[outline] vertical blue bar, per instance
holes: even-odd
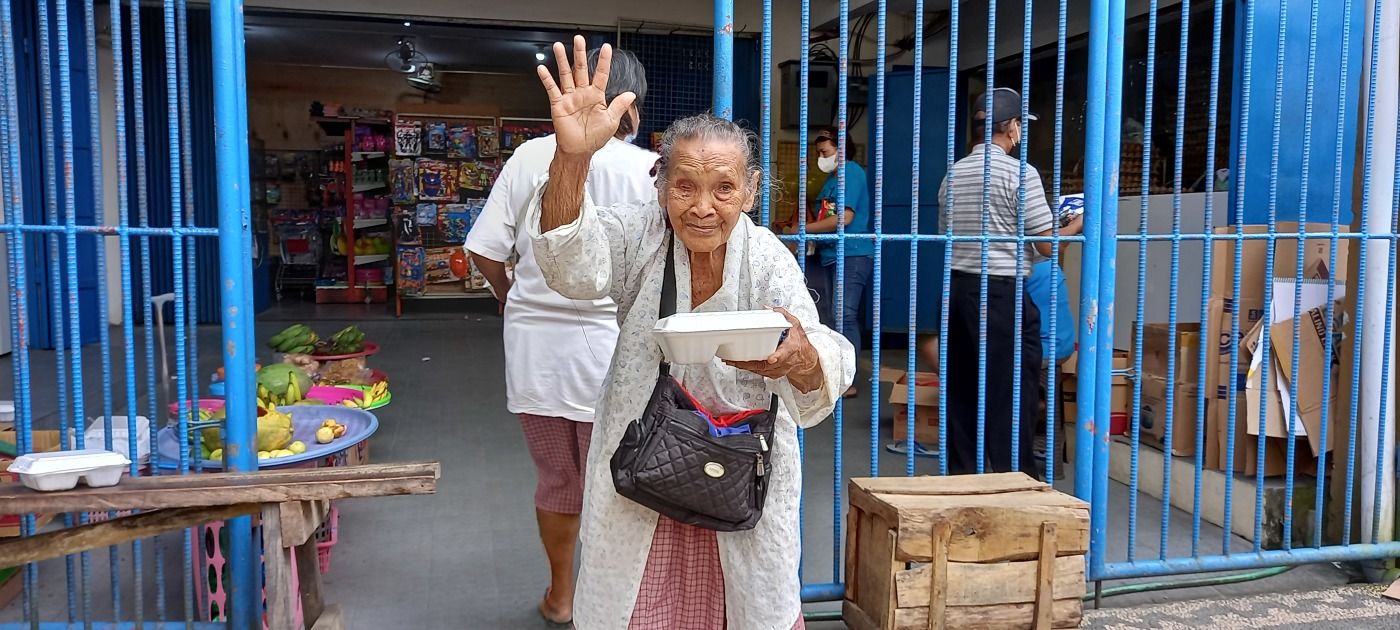
[[[989,248],[988,235],[991,206],[991,150],[983,150],[983,161],[979,242],[980,259],[979,268],[979,295],[980,313],[978,329],[978,358],[976,436],[976,470],[979,475],[985,472],[987,407],[986,402],[987,371],[989,359],[987,354],[989,286]],[[986,85],[983,98],[988,121],[994,116],[995,64],[997,0],[989,0],[986,63]],[[991,148],[994,124],[987,123],[983,125],[984,132],[983,143],[987,148]],[[1016,428],[1013,423],[1011,440],[1016,441]]]
[[[1363,173],[1373,173],[1376,114],[1377,78],[1380,47],[1373,43],[1381,41],[1381,13],[1383,8],[1381,0],[1374,0],[1371,9],[1373,18],[1369,41],[1373,42],[1367,75],[1368,79],[1363,164]],[[1352,512],[1355,488],[1360,401],[1359,396],[1361,388],[1359,376],[1354,376],[1350,400],[1349,436],[1345,478],[1344,507],[1341,544],[1351,544]],[[1365,282],[1360,281],[1366,277],[1369,245],[1368,239],[1357,240],[1358,252],[1357,296],[1356,305],[1365,304]],[[1357,308],[1353,352],[1352,375],[1361,375],[1361,360],[1363,353],[1364,308]],[[1369,211],[1373,185],[1370,177],[1362,177],[1362,192],[1360,226],[1369,226]]]
[[[886,63],[886,39],[888,0],[877,0],[877,46],[875,87],[873,95],[874,108],[873,153],[873,230],[874,236],[871,301],[872,341],[871,345],[872,363],[870,429],[870,476],[879,476],[879,428],[881,403],[879,374],[881,367],[881,304],[883,229],[884,102]]]
[[[1060,0],[1058,5],[1056,78],[1052,184],[1052,207],[1058,215],[1061,199],[1065,56],[1068,0]],[[1057,356],[1047,361],[1049,367],[1046,377],[1047,425],[1045,478],[1047,482],[1053,485],[1056,477],[1056,468],[1058,457],[1056,422],[1060,395],[1057,391],[1060,364]],[[1056,262],[1052,267],[1050,303],[1058,306],[1061,271],[1059,263],[1061,253],[1060,244],[1060,228],[1058,219],[1053,224],[1052,260]],[[1050,308],[1050,326],[1048,339],[1058,339],[1058,326],[1065,325],[1058,322],[1059,307]]]
[[[129,11],[131,51],[131,88],[134,137],[132,143],[136,165],[138,226],[147,227],[149,223],[148,210],[149,191],[146,158],[145,91],[140,2],[132,0]],[[150,259],[150,240],[147,235],[137,238],[140,254],[141,287],[139,292],[144,325],[143,332],[145,365],[144,376],[148,394],[146,410],[151,420],[152,444],[156,443],[158,394],[156,383],[154,321],[151,302],[152,281]],[[165,579],[164,545],[153,544],[154,558],[154,581],[156,593],[156,617],[165,620],[167,609]],[[135,434],[134,417],[139,406],[136,397],[137,387],[131,387],[130,427]],[[139,293],[131,291],[131,281],[128,276],[125,301],[129,306]],[[129,370],[134,374],[136,357],[134,346],[128,356]],[[160,475],[159,467],[150,467],[150,475]],[[127,265],[135,260],[130,259],[122,268],[129,275],[132,271]],[[123,213],[122,221],[129,221],[128,217]],[[123,93],[117,100],[125,99]],[[128,321],[133,316],[128,312]]]
[[[69,164],[72,146],[71,127],[61,124],[67,117],[60,118],[60,126],[70,132],[56,143],[54,124],[53,66],[57,65],[53,58],[52,31],[48,2],[37,2],[38,33],[37,56],[40,62],[40,81],[41,123],[47,215],[47,224],[54,227],[64,223],[64,213],[72,214],[73,205],[69,199],[71,188],[60,189],[60,173],[63,168],[59,161]],[[68,408],[67,341],[62,331],[65,319],[64,292],[66,275],[59,265],[65,256],[64,245],[58,234],[49,234],[45,236],[48,245],[48,289],[50,312],[49,334],[54,347],[57,378],[57,395],[59,410],[59,441],[67,444],[76,422]],[[79,620],[78,605],[79,584],[76,580],[78,573],[77,559],[71,555],[65,557],[68,623],[75,623]],[[63,518],[64,526],[70,528],[76,525],[73,513],[64,513]],[[59,39],[64,42],[62,62],[66,62],[66,32],[59,32]],[[61,107],[67,108],[68,102],[60,93]],[[60,198],[65,204],[60,210]]]
[[[1172,233],[1169,287],[1168,346],[1164,419],[1164,447],[1169,454],[1173,445],[1176,392],[1178,306],[1179,292],[1182,220],[1181,197],[1183,190],[1183,162],[1187,103],[1186,98],[1191,6],[1189,2],[1181,6],[1175,127]],[[1160,548],[1159,559],[1166,560],[1169,549],[1173,458],[1164,456]],[[1142,185],[1145,192],[1149,190],[1149,172],[1145,165]],[[1150,165],[1151,151],[1145,148],[1144,164]],[[1139,300],[1143,291],[1139,288]]]
[[[1244,240],[1235,240],[1234,245],[1232,267],[1232,306],[1227,313],[1230,320],[1229,353],[1229,370],[1221,374],[1225,381],[1222,385],[1226,393],[1226,442],[1224,446],[1225,470],[1232,474],[1235,469],[1234,453],[1236,445],[1236,420],[1238,409],[1237,397],[1239,383],[1236,375],[1239,357],[1240,319],[1241,274],[1243,263]],[[1244,36],[1240,77],[1242,85],[1251,87],[1253,79],[1253,61],[1255,18],[1255,2],[1245,2]],[[1238,164],[1231,182],[1232,189],[1236,196],[1232,206],[1236,219],[1235,236],[1242,236],[1244,232],[1244,211],[1246,178],[1236,176],[1246,172],[1248,151],[1238,151]],[[1245,138],[1249,138],[1249,126],[1252,89],[1242,89],[1238,115],[1239,125],[1235,145],[1242,146]],[[1225,484],[1222,531],[1232,532],[1233,484]],[[1229,554],[1231,536],[1222,536],[1222,554]],[[1224,328],[1223,322],[1221,332],[1223,338]]]
[[[1133,369],[1135,374],[1142,375],[1142,368],[1148,259],[1149,207],[1150,182],[1154,113],[1158,20],[1158,1],[1151,0],[1148,10],[1148,37],[1146,59],[1145,106],[1140,194],[1138,233],[1138,254],[1136,314],[1133,324]],[[1136,556],[1139,504],[1139,481],[1141,430],[1141,422],[1132,422],[1130,427],[1131,435],[1130,476],[1128,491],[1128,525],[1127,562],[1135,562]],[[1141,408],[1142,377],[1133,380],[1131,410],[1135,416]],[[1169,470],[1173,458],[1164,457],[1164,469]],[[1162,504],[1165,512],[1170,510],[1170,500],[1164,500]],[[1179,70],[1184,75],[1184,63]],[[1165,449],[1170,452],[1170,441]]]
[[[921,160],[921,134],[924,21],[925,9],[924,0],[916,0],[912,122],[912,130],[910,230],[915,237],[910,243],[909,274],[910,278],[907,335],[907,372],[909,384],[905,408],[909,410],[906,431],[906,476],[914,476],[914,448],[916,396],[917,385],[913,382],[916,371],[917,345],[917,322],[918,248]],[[950,50],[956,49],[955,39],[950,45]],[[940,430],[940,442],[946,433]]]
[[[1297,229],[1298,239],[1295,260],[1292,320],[1292,339],[1290,383],[1298,384],[1301,329],[1303,316],[1302,303],[1303,281],[1307,224],[1312,145],[1312,128],[1314,117],[1319,0],[1312,0],[1309,13],[1309,31],[1304,114],[1303,142]],[[1281,409],[1280,413],[1287,412],[1287,431],[1283,536],[1283,549],[1292,549],[1294,470],[1296,459],[1295,429],[1299,416],[1298,397],[1292,395],[1288,409]],[[1324,488],[1325,469],[1320,466],[1325,462],[1325,455],[1319,458],[1319,473],[1316,488]],[[1330,376],[1330,368],[1324,372]]]
[[[1100,421],[1095,424],[1093,496],[1091,514],[1091,536],[1098,537],[1100,548],[1091,558],[1091,574],[1101,574],[1107,560],[1102,548],[1106,541],[1108,514],[1109,431],[1111,422],[1111,399],[1117,235],[1122,76],[1125,11],[1125,0],[1110,0],[1108,13],[1104,113],[1103,168],[1099,205],[1101,215],[1098,281],[1098,326],[1101,332],[1095,339],[1099,361],[1095,364],[1094,383],[1096,391],[1094,399],[1095,415]]]
[[[1282,137],[1282,111],[1285,106],[1284,98],[1285,64],[1288,37],[1281,35],[1278,40],[1277,57],[1274,74],[1275,83],[1273,107],[1267,229],[1269,239],[1264,270],[1267,277],[1271,277],[1275,266],[1275,253],[1278,207],[1278,195]],[[1262,549],[1267,431],[1259,430],[1257,438],[1257,459],[1253,548],[1256,552]],[[1273,293],[1273,282],[1266,282],[1264,286],[1262,325],[1257,346],[1266,358],[1271,358],[1271,347],[1270,332],[1273,315],[1272,305]],[[1260,396],[1259,407],[1259,427],[1268,427],[1270,396]],[[1271,383],[1273,360],[1261,360],[1259,371],[1261,384]],[[1288,31],[1288,2],[1279,3],[1279,32],[1285,35]]]
[[[945,161],[945,173],[951,173],[956,155],[957,121],[957,105],[959,21],[959,2],[951,2],[949,9],[949,49],[948,98],[947,107],[948,117]],[[949,328],[953,241],[949,238],[953,231],[945,226],[943,237],[944,255],[942,280],[944,289],[941,305],[938,351],[939,364],[934,370],[943,375],[942,366],[948,365],[947,353]],[[939,199],[944,226],[952,225],[947,219],[955,195],[953,177],[945,177],[944,198]],[[948,450],[947,431],[939,430],[939,474],[948,475]],[[916,24],[916,60],[916,68],[922,68],[922,8]],[[939,418],[948,418],[947,401],[947,390],[940,380]],[[912,417],[910,421],[907,465],[909,474],[913,475]],[[911,334],[910,339],[912,356],[916,337]],[[914,142],[918,143],[918,134],[914,134]],[[914,174],[917,178],[917,161]],[[912,398],[908,408],[913,408]],[[920,119],[916,115],[915,125]]]
[[[1338,239],[1344,157],[1344,143],[1338,141],[1333,157],[1334,163],[1332,213],[1330,223],[1329,256],[1328,269],[1337,269]],[[1345,43],[1342,47],[1339,78],[1337,138],[1343,137],[1347,119],[1347,109],[1348,81],[1350,69],[1350,46]],[[1334,343],[1335,293],[1336,287],[1335,276],[1329,274],[1325,326],[1324,356],[1332,357],[1335,350]],[[1323,517],[1325,513],[1325,492],[1315,492],[1314,509],[1315,513],[1313,547],[1322,547]],[[1351,42],[1352,16],[1352,0],[1343,0],[1343,31],[1341,42]],[[1329,428],[1332,408],[1330,404],[1323,406],[1320,416],[1321,432],[1319,438],[1319,444],[1329,445]],[[1317,488],[1327,487],[1325,483],[1329,451],[1324,448],[1318,459],[1318,475]],[[1324,401],[1332,401],[1332,375],[1329,369],[1324,377],[1320,399]],[[1354,286],[1359,286],[1362,275],[1358,274]]]
[[[734,33],[733,0],[714,0],[713,111],[714,115],[726,119],[732,119],[733,109],[733,37]],[[808,35],[804,31],[803,38]]]
[[[1107,27],[1110,0],[1094,0],[1090,6],[1090,16],[1087,95],[1085,127],[1087,131],[1084,158],[1084,180],[1086,204],[1080,297],[1076,395],[1077,399],[1075,496],[1091,502],[1091,512],[1104,511],[1108,506],[1092,503],[1094,480],[1099,475],[1107,476],[1107,470],[1096,471],[1094,459],[1094,443],[1096,432],[1095,382],[1098,353],[1098,304],[1100,256],[1101,244],[1102,205],[1103,199],[1105,93],[1104,88],[1107,77],[1108,34]],[[1091,536],[1091,555],[1103,556],[1104,537],[1094,532]],[[1111,353],[1105,360],[1111,366]]]
[[[845,231],[845,211],[848,206],[846,196],[846,162],[854,157],[847,155],[847,91],[849,83],[849,0],[840,0],[838,4],[840,35],[838,45],[838,94],[836,143],[838,163],[836,168],[837,182],[836,217],[836,267],[831,289],[836,298],[832,306],[832,316],[838,333],[845,334],[844,315]],[[841,529],[843,458],[843,425],[844,397],[837,402],[834,415],[833,460],[833,583],[842,580],[841,568],[842,552]],[[856,356],[857,372],[860,358]]]
[[[241,0],[215,0],[211,3],[215,113],[216,162],[219,215],[222,341],[226,374],[227,419],[225,433],[225,463],[230,471],[256,471],[257,463],[254,441],[255,414],[252,384],[254,347],[251,343],[253,319],[249,272],[251,261],[249,254],[250,225],[249,169],[242,5]],[[251,628],[261,616],[258,556],[249,516],[229,520],[232,574],[229,613],[230,627]]]
[[[771,86],[773,65],[772,56],[772,31],[773,25],[772,0],[763,0],[762,7],[761,51],[761,77],[760,128],[761,162],[764,173],[768,175],[761,190],[760,224],[770,228],[772,170],[774,169],[771,156],[772,130]]]
[[[807,209],[805,205],[807,197],[809,103],[810,85],[810,39],[807,35],[810,31],[810,0],[801,0],[800,15],[800,47],[798,161],[798,196],[796,212],[796,219],[798,227],[797,254],[798,262],[805,275],[807,258],[806,254],[808,245],[806,239]],[[805,430],[798,428],[797,439],[800,457],[805,455]],[[805,498],[799,497],[799,523],[805,522]],[[803,575],[803,562],[799,559],[799,576]]]
[[[1223,0],[1214,0],[1211,50],[1207,142],[1207,169],[1209,174],[1205,179],[1206,193],[1204,204],[1203,232],[1208,235],[1214,235],[1214,205],[1216,152],[1223,10]],[[1203,339],[1198,348],[1197,383],[1202,384],[1198,391],[1196,418],[1195,467],[1193,494],[1191,555],[1199,556],[1202,506],[1202,485],[1204,474],[1204,460],[1208,406],[1207,400],[1216,396],[1216,392],[1207,390],[1204,385],[1207,381],[1208,349],[1216,347],[1218,343],[1208,343]],[[1202,287],[1212,287],[1214,240],[1205,240],[1203,246]],[[1202,299],[1199,317],[1202,332],[1209,330],[1210,309],[1208,300]],[[1209,369],[1218,369],[1212,364]]]
[[[123,229],[129,227],[129,171],[127,159],[128,145],[125,97],[125,58],[122,33],[123,21],[120,2],[115,2],[109,8],[113,63],[114,125],[118,194],[118,228]],[[131,239],[123,235],[118,237],[122,312],[122,329],[128,435],[136,435],[137,388],[134,318],[132,295]],[[138,540],[132,543],[133,619],[138,622],[144,621],[144,565],[143,542]],[[135,458],[128,473],[134,476],[140,475],[140,466]]]
[[[15,54],[16,41],[11,0],[0,0],[0,80],[0,93],[3,97],[3,143],[4,169],[0,169],[0,180],[3,184],[5,220],[13,229],[23,223],[23,195],[22,162]],[[11,323],[12,359],[16,413],[16,445],[20,454],[31,452],[32,408],[31,403],[28,324],[29,314],[27,291],[11,291],[9,302]],[[6,236],[10,283],[16,287],[29,287],[25,261],[25,237],[17,228]],[[38,563],[25,565],[23,589],[23,617],[32,624],[38,624]],[[31,536],[36,534],[33,515],[23,515],[21,522],[21,536]]]

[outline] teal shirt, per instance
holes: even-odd
[[[851,222],[844,227],[847,234],[870,234],[872,229],[870,192],[865,169],[856,163],[848,161],[845,165],[845,205],[853,211],[854,216]],[[845,253],[847,257],[866,256],[873,256],[874,242],[870,239],[847,239],[845,243]],[[822,265],[832,265],[836,263],[837,243],[833,241],[824,241],[817,246]],[[831,199],[834,203],[837,198],[838,179],[834,173],[829,175],[817,198],[817,205],[823,200]]]

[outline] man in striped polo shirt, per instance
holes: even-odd
[[[1038,242],[1023,248],[1012,242],[960,242],[952,243],[952,264],[948,320],[948,365],[941,371],[948,398],[948,416],[943,425],[948,434],[948,466],[951,474],[977,473],[978,450],[980,323],[986,318],[985,449],[985,472],[1021,471],[1037,476],[1032,448],[1037,420],[1038,395],[1042,366],[1038,309],[1028,293],[1017,285],[1017,275],[1028,276],[1034,263],[1032,249],[1044,257],[1051,254],[1050,242]],[[1056,218],[1049,207],[1038,170],[1027,165],[1023,179],[1020,160],[1011,154],[1023,139],[1020,95],[1010,88],[995,88],[993,92],[991,116],[986,113],[986,99],[979,96],[974,114],[973,138],[985,138],[985,123],[992,126],[991,143],[979,143],[949,170],[940,189],[945,233],[960,236],[1050,236]],[[1016,317],[1015,308],[1018,289],[1022,296],[1019,454],[1017,461],[1012,461],[1012,430]],[[1076,218],[1059,230],[1064,236],[1080,233],[1083,218]],[[989,289],[985,305],[981,298],[981,283],[985,277]]]

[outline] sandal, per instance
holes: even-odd
[[[545,607],[545,603],[548,599],[553,589],[547,589],[543,598],[537,607],[538,612],[545,623],[547,627],[555,629],[567,629],[571,630],[573,627],[572,617],[561,621],[550,617]]]

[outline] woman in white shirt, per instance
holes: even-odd
[[[582,506],[585,466],[588,455],[594,411],[618,339],[617,306],[611,299],[579,300],[566,298],[548,288],[534,256],[531,240],[521,223],[539,178],[547,174],[557,146],[554,135],[523,143],[507,162],[464,246],[503,304],[508,410],[519,415],[538,478],[535,497],[538,524],[551,571],[551,584],[538,608],[547,622],[564,625],[571,624],[573,600],[573,567]],[[608,100],[628,91],[638,96],[611,140],[600,150],[585,184],[590,197],[600,204],[645,204],[657,199],[651,171],[658,155],[631,144],[639,127],[639,109],[647,86],[643,67],[631,53],[613,50]],[[507,276],[504,262],[516,256],[513,278]],[[598,50],[588,54],[589,68],[597,68]]]

